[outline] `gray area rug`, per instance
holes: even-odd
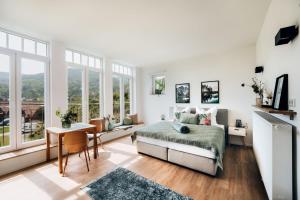
[[[192,200],[190,197],[184,196],[173,191],[165,187],[147,179],[132,172],[126,169],[122,168],[117,168],[108,174],[93,182],[81,189],[87,192],[90,197],[95,200],[154,200]]]

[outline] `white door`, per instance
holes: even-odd
[[[16,149],[16,119],[15,114],[16,116],[15,99],[15,63],[14,65],[15,57],[13,53],[12,55],[9,51],[1,50],[0,53],[0,153],[2,153]]]
[[[49,89],[47,88],[49,84],[47,83],[48,71],[48,62],[46,59],[38,58],[35,56],[22,56],[22,55],[17,58],[17,102],[17,148],[24,148],[30,146],[41,144],[45,142],[45,128],[48,123],[47,115],[48,111],[48,93]]]

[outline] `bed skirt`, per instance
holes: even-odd
[[[209,174],[215,176],[217,171],[217,164],[215,159],[213,159],[201,156],[188,153],[172,149],[165,147],[160,146],[139,141],[137,141],[137,151],[140,153],[146,154],[164,160],[189,168]]]

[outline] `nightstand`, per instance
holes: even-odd
[[[241,138],[242,142],[244,145],[245,147],[245,138],[247,134],[247,130],[246,128],[234,127],[229,127],[228,136],[229,134],[229,145],[231,144],[230,141],[230,136],[237,136]]]

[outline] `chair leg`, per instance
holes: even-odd
[[[87,167],[89,173],[89,167],[87,158],[86,154],[86,150],[84,150],[84,153]]]
[[[100,144],[102,149],[104,149],[103,146],[101,138],[99,137]]]
[[[89,162],[90,160],[89,150],[87,146],[87,151]]]
[[[80,151],[79,153],[79,158],[80,156]]]
[[[65,172],[68,161],[69,153],[67,153],[66,157],[65,164],[63,172],[63,176],[65,176]]]

